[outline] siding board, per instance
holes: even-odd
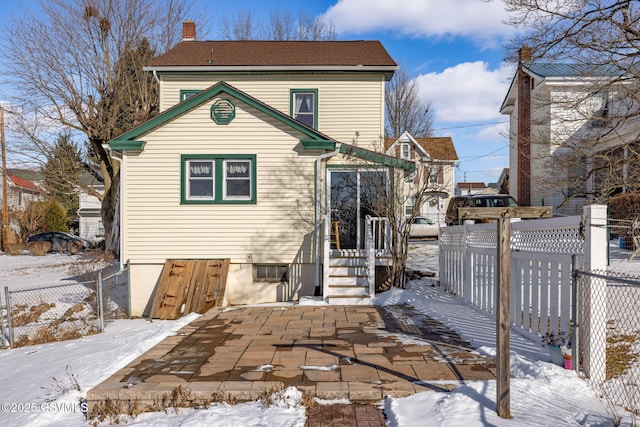
[[[140,263],[162,263],[168,258],[230,258],[232,263],[243,263],[247,261],[247,254],[252,254],[253,262],[311,262],[314,210],[315,156],[300,155],[295,149],[303,135],[284,126],[279,122],[236,100],[236,118],[228,125],[217,125],[209,117],[210,107],[215,100],[210,101],[145,136],[147,143],[142,154],[128,156],[126,161],[125,218],[127,229],[125,240],[125,258]],[[257,203],[245,205],[180,205],[180,154],[257,154]]]

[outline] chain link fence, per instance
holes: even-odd
[[[128,317],[128,290],[129,270],[125,269],[104,277],[101,272],[96,273],[97,279],[89,281],[30,288],[14,289],[4,288],[2,305],[0,305],[0,347],[17,347],[73,339],[103,331],[106,323],[117,318]]]
[[[578,321],[580,331],[578,348],[582,360],[582,355],[595,354],[589,362],[592,372],[587,373],[593,385],[603,396],[613,414],[619,416],[621,411],[629,412],[635,421],[640,413],[640,311],[640,277],[611,271],[601,272],[588,272],[576,271],[576,279],[578,298],[582,309],[598,310],[605,315],[604,321],[591,323]],[[584,311],[579,314],[579,319],[593,318],[593,313],[588,317]]]

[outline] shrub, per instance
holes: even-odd
[[[23,250],[25,249],[25,245],[22,243],[8,243],[6,246],[5,251],[10,255],[14,256],[21,255]]]
[[[42,241],[43,242],[28,242],[27,244],[27,248],[31,254],[31,255],[36,256],[44,256],[51,248],[51,243]]]
[[[629,220],[633,220],[640,215],[640,193],[628,193],[617,195],[609,199],[609,214],[610,218]]]
[[[67,249],[69,253],[69,254],[74,255],[78,253],[82,247],[82,245],[76,242],[67,242]]]

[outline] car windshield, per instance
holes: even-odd
[[[426,218],[415,218],[413,222],[415,224],[432,224],[432,222],[430,219]]]
[[[480,198],[475,200],[475,205],[479,207],[498,207],[513,206],[517,206],[517,204],[513,198],[509,197],[489,197],[487,198]]]

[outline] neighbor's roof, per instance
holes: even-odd
[[[348,68],[365,70],[373,68],[388,71],[397,70],[397,65],[379,41],[362,41],[183,41],[164,54],[154,59],[145,70],[171,71],[173,67],[196,67],[213,71],[242,67],[249,69],[257,68],[285,68],[290,67],[316,69]]]
[[[446,160],[455,161],[459,159],[451,137],[425,137],[423,138],[413,138],[423,149],[426,152],[435,160]],[[385,138],[385,152],[396,142],[400,139],[398,138]]]
[[[9,175],[7,176],[16,186],[21,187],[26,189],[35,190],[40,190],[40,189],[36,184],[29,180],[25,178],[18,177],[18,176]]]
[[[486,186],[484,182],[458,182],[456,187],[463,189],[482,189],[486,188]]]
[[[561,81],[574,79],[577,82],[583,81],[587,83],[600,78],[608,79],[612,79],[624,77],[629,74],[629,70],[615,64],[595,64],[573,63],[552,63],[522,62],[523,71],[535,78],[545,81]],[[501,114],[509,114],[512,112],[507,108],[515,106],[517,90],[516,84],[517,76],[517,71],[512,80],[509,88],[500,108]]]
[[[600,65],[596,64],[560,63],[540,63],[532,62],[523,64],[524,69],[542,78],[555,77],[621,77],[629,72],[614,64],[604,64]]]
[[[431,137],[429,138],[414,138],[420,145],[433,159],[440,160],[459,160],[451,137]]]

